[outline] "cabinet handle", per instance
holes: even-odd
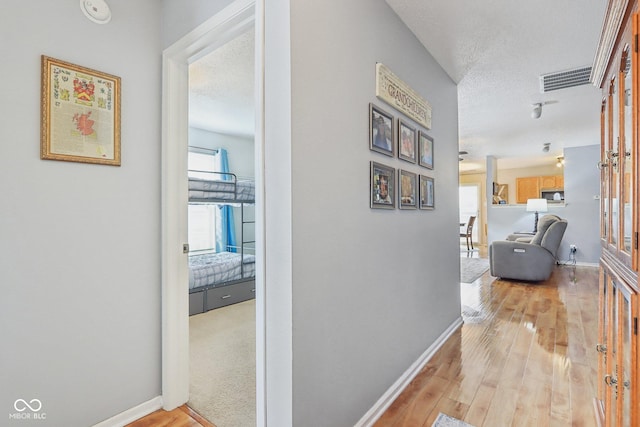
[[[608,386],[613,386],[617,384],[617,379],[613,377],[610,375],[605,375],[604,380],[605,384]]]
[[[231,295],[227,294],[229,295],[225,295],[220,298],[222,299],[227,299],[231,297]]]
[[[609,162],[605,162],[599,161],[597,165],[598,169],[602,170],[603,169],[609,166],[608,163]]]
[[[597,352],[602,353],[606,353],[607,349],[606,345],[602,344],[597,344],[596,347]]]

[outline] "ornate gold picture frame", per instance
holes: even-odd
[[[115,76],[52,58],[43,55],[41,59],[42,72],[41,97],[41,158],[44,159],[121,166],[120,130],[120,96],[121,78]]]

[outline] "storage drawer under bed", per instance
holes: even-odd
[[[189,293],[189,314],[192,315],[248,300],[255,298],[255,280],[252,280],[219,287],[207,289],[200,292]]]
[[[255,297],[255,281],[243,282],[217,288],[208,289],[205,296],[205,311],[206,311],[251,299]]]

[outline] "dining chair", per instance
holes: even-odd
[[[473,245],[472,236],[472,232],[473,228],[476,218],[476,216],[470,216],[468,221],[466,224],[466,232],[462,232],[460,233],[460,237],[465,237],[466,241],[467,249],[467,251],[472,250],[474,249]],[[469,246],[471,246],[471,249],[469,249]]]

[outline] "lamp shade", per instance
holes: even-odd
[[[548,208],[547,207],[547,200],[545,199],[528,199],[527,202],[526,212],[547,212]]]

